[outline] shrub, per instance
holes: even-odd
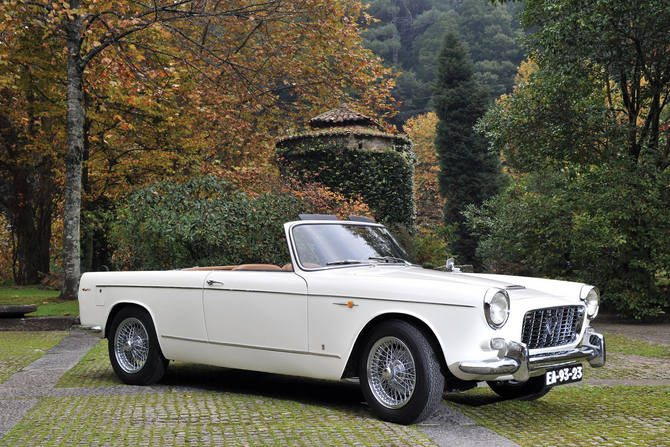
[[[285,240],[283,223],[299,219],[300,213],[333,213],[345,220],[349,214],[369,215],[369,209],[361,202],[347,199],[318,184],[301,184],[291,181],[274,186],[275,192],[254,193],[253,197],[241,191],[232,183],[212,177],[195,178],[184,184],[167,181],[136,191],[117,211],[117,216],[111,231],[111,239],[116,248],[113,258],[114,264],[121,269],[156,270],[211,265],[230,265],[252,263],[287,264],[290,259]]]
[[[478,253],[490,268],[501,272],[575,279],[598,286],[603,293],[603,300],[624,317],[641,318],[658,315],[668,306],[667,267],[670,263],[670,226],[666,217],[670,199],[670,174],[657,175],[652,169],[624,164],[617,167],[591,167],[560,172],[526,175],[512,187],[478,207],[470,207],[465,213],[469,228],[481,238]]]
[[[238,190],[229,182],[208,177],[194,179],[183,184],[167,181],[137,191],[129,197],[128,202],[117,211],[117,218],[112,230],[112,239],[118,244],[113,258],[117,267],[150,270],[189,267],[199,265],[223,265],[249,263],[271,263],[280,265],[290,261],[283,234],[283,222],[295,220],[306,207],[303,202],[292,194],[264,194],[252,199]]]

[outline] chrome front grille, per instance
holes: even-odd
[[[545,348],[565,345],[575,341],[580,331],[584,316],[584,306],[566,306],[564,307],[559,307],[536,310],[527,312],[524,318],[522,333],[522,342],[526,344],[529,349]]]

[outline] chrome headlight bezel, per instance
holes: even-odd
[[[586,311],[587,316],[589,320],[593,320],[597,315],[599,310],[600,298],[600,294],[598,288],[594,286],[586,285],[581,288],[580,294],[580,300],[584,303]]]
[[[497,330],[503,327],[506,323],[508,321],[510,308],[510,299],[506,290],[497,288],[492,288],[487,290],[484,299],[484,312],[486,320],[489,326],[494,329]]]

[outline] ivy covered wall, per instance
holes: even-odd
[[[387,146],[375,144],[376,148],[370,149],[358,138],[353,138],[354,144],[348,144],[341,134],[286,140],[278,142],[278,164],[283,173],[305,181],[317,181],[351,198],[359,195],[371,208],[377,221],[401,224],[413,229],[416,216],[416,210],[414,198],[414,166],[417,160],[410,141],[407,137],[386,136]],[[374,138],[378,143],[381,138]]]

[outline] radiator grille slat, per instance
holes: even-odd
[[[580,330],[584,315],[584,306],[565,306],[535,310],[527,312],[524,318],[522,333],[522,341],[531,349],[553,347],[565,345],[575,341]]]

